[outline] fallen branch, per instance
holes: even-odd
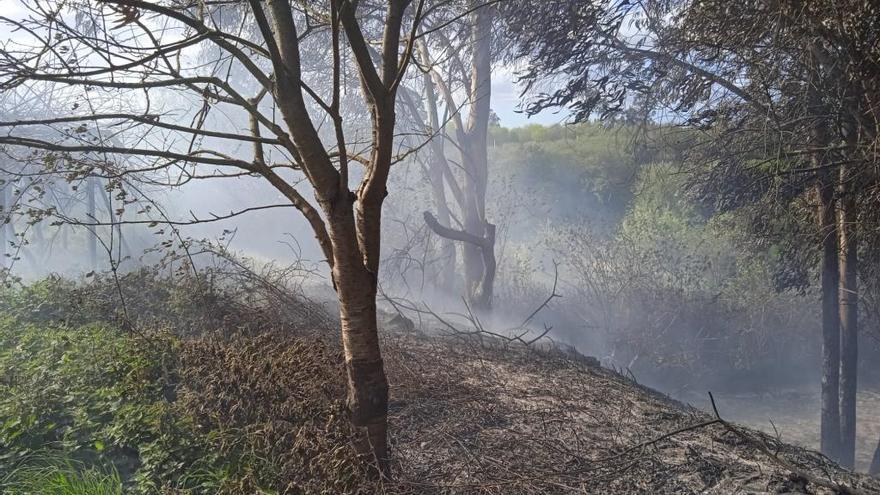
[[[779,466],[807,482],[830,490],[837,494],[846,495],[867,495],[867,493],[856,488],[831,481],[822,479],[800,469],[771,451],[766,443],[749,435],[746,431],[722,419],[718,411],[713,395],[709,391],[709,396],[715,417],[717,422],[746,442],[759,450]]]
[[[599,459],[593,462],[602,463],[618,459],[627,455],[633,452],[638,451],[679,434],[699,429],[710,426],[714,424],[719,424],[723,421],[717,418],[716,419],[710,420],[687,426],[678,429],[659,436],[651,440],[633,446],[615,455]]]

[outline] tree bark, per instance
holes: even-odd
[[[875,450],[871,464],[869,470],[869,474],[873,476],[880,476],[880,442],[878,442],[878,446]]]
[[[379,344],[376,311],[377,278],[365,266],[357,246],[357,236],[350,201],[348,205],[337,205],[336,217],[329,220],[330,235],[333,242],[335,259],[333,273],[339,305],[343,348],[348,388],[347,403],[351,415],[350,419],[355,432],[354,445],[358,454],[367,461],[367,465],[375,466],[376,473],[387,477],[390,473],[387,431],[388,381],[385,374]]]
[[[819,230],[821,238],[822,267],[821,272],[822,310],[822,372],[821,395],[821,452],[831,459],[838,460],[840,453],[840,424],[839,381],[840,359],[839,292],[838,232],[836,225],[836,208],[834,196],[834,186],[829,174],[823,174],[818,185],[819,209]]]
[[[841,438],[839,463],[849,469],[854,469],[855,457],[857,374],[858,364],[858,243],[856,235],[857,227],[857,205],[849,183],[853,180],[849,166],[842,166],[840,170],[840,186],[841,196],[838,201],[838,210],[840,249],[840,329],[840,422]]]
[[[87,196],[86,200],[87,216],[90,222],[97,222],[95,197],[97,185],[95,178],[90,177],[86,179]],[[96,227],[90,225],[87,229],[88,235],[88,256],[90,270],[95,271],[97,268],[97,246]]]

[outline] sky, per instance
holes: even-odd
[[[518,111],[521,100],[520,96],[521,90],[515,82],[516,77],[512,70],[505,68],[500,68],[493,71],[491,106],[498,116],[503,127],[519,127],[531,124],[551,125],[564,123],[568,115],[566,111],[556,111],[546,110],[536,115],[529,117]]]

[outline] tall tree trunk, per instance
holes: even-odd
[[[86,181],[87,196],[86,199],[87,217],[89,222],[97,222],[96,211],[96,203],[95,199],[96,189],[98,187],[96,178],[88,177]],[[87,226],[88,238],[88,253],[89,267],[91,271],[97,270],[97,239],[96,226]]]
[[[858,362],[858,258],[857,223],[857,207],[851,184],[853,178],[849,166],[842,166],[840,170],[841,196],[838,201],[838,209],[840,249],[840,369],[840,420],[841,438],[839,463],[843,466],[853,470],[855,461],[856,415],[857,376]]]
[[[387,413],[389,388],[383,365],[379,343],[376,308],[378,257],[378,238],[370,241],[373,250],[369,256],[364,255],[366,237],[378,234],[379,223],[355,222],[354,195],[349,193],[338,196],[333,203],[325,206],[333,255],[332,276],[338,300],[347,383],[347,403],[354,432],[354,447],[374,476],[390,477],[389,455],[387,439]],[[368,217],[377,222],[383,195],[378,200],[362,196],[357,211],[358,218]]]
[[[821,396],[821,452],[831,459],[838,460],[840,453],[840,412],[839,389],[840,351],[839,298],[839,252],[834,186],[829,174],[823,174],[818,185],[819,209],[819,229],[821,237],[822,255],[821,283],[822,299],[822,373]]]
[[[825,83],[822,62],[826,57],[821,45],[815,44],[809,48],[811,65],[808,69],[807,99],[807,112],[811,119],[810,144],[814,149],[810,156],[811,164],[817,171],[816,183],[818,204],[818,228],[821,250],[822,348],[821,411],[820,438],[821,452],[831,459],[839,461],[841,436],[840,427],[840,340],[839,273],[839,235],[837,227],[837,209],[835,193],[837,180],[826,166],[825,149],[830,141],[827,120],[827,110],[822,100],[821,91]]]
[[[858,369],[858,315],[859,303],[858,280],[859,273],[858,240],[858,195],[860,186],[856,167],[844,161],[839,170],[839,191],[838,208],[840,247],[840,324],[841,340],[840,389],[841,446],[840,464],[852,470],[855,464],[856,426],[857,412],[856,408]],[[844,117],[843,136],[848,146],[853,150],[857,149],[859,144],[860,113],[859,109],[862,92],[858,86],[844,79],[843,83],[846,94],[846,112]]]
[[[460,133],[463,165],[466,171],[466,196],[465,229],[468,233],[485,240],[481,245],[463,245],[463,255],[468,296],[475,308],[482,311],[489,311],[492,305],[495,263],[494,250],[494,228],[486,219],[486,197],[488,181],[488,154],[487,139],[491,107],[491,74],[492,22],[494,14],[494,6],[484,6],[475,10],[472,31],[473,47],[470,90],[470,106],[467,128],[464,133]]]

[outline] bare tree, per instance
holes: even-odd
[[[339,0],[320,2],[291,2],[287,0],[217,2],[118,0],[71,2],[43,0],[21,4],[30,12],[25,19],[1,19],[16,35],[0,49],[0,90],[21,91],[48,84],[65,97],[67,114],[51,118],[3,122],[0,144],[12,150],[39,150],[42,157],[83,153],[111,153],[124,157],[121,163],[91,163],[52,172],[120,179],[139,176],[177,187],[196,180],[249,176],[263,178],[308,220],[329,266],[338,298],[348,389],[348,402],[357,450],[383,474],[389,473],[387,434],[388,385],[383,368],[376,323],[376,301],[382,207],[394,154],[397,93],[413,54],[418,26],[425,8],[424,1],[394,0],[373,3]],[[118,126],[118,145],[31,138],[25,130],[46,125],[67,132],[71,126]],[[348,76],[355,73],[361,88],[361,104],[370,111],[369,140],[365,144],[346,137],[352,130],[343,120],[342,101]],[[317,71],[305,57],[312,49],[328,55],[329,63]],[[295,187],[304,179],[311,189],[310,195]],[[242,157],[241,149],[250,149],[250,156]],[[359,185],[352,191],[350,184],[359,178]],[[381,38],[374,49],[373,33]],[[21,158],[34,161],[34,153]]]

